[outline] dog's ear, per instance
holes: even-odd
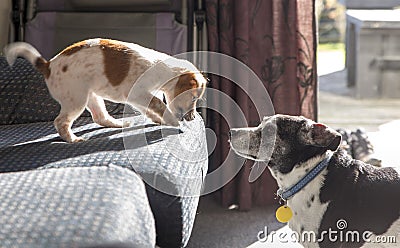
[[[333,129],[328,127],[323,124],[319,123],[316,123],[312,124],[308,134],[306,140],[305,140],[307,144],[319,147],[323,147],[328,149],[334,151],[338,148],[341,142],[341,134],[336,131]]]

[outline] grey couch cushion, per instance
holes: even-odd
[[[136,172],[142,176],[146,183],[146,190],[152,210],[156,220],[157,242],[161,247],[180,247],[186,245],[190,236],[194,221],[203,179],[207,171],[207,155],[203,122],[199,116],[189,124],[189,129],[180,134],[176,128],[141,124],[142,116],[135,116],[132,121],[139,124],[125,130],[100,127],[96,124],[91,123],[90,118],[84,117],[78,120],[72,131],[89,139],[85,142],[74,144],[67,144],[60,139],[51,122],[0,126],[0,173],[53,168],[107,166],[111,164]]]
[[[155,247],[155,222],[148,202],[144,185],[141,179],[133,172],[117,166],[104,166],[82,167],[38,170],[26,172],[6,173],[0,174],[0,232],[0,247],[29,247],[33,248],[70,247],[87,247],[107,244],[111,246],[123,244],[130,247]]]

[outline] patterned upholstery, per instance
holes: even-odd
[[[0,66],[0,93],[1,123],[7,125],[0,125],[0,172],[1,182],[10,181],[8,193],[0,194],[0,211],[6,219],[11,218],[13,211],[7,211],[8,204],[12,204],[14,197],[21,197],[27,202],[23,207],[30,211],[39,211],[34,219],[21,213],[25,226],[43,222],[50,228],[58,229],[68,232],[79,232],[80,228],[93,222],[98,204],[103,207],[97,218],[103,219],[104,223],[125,222],[120,231],[104,227],[102,234],[94,234],[94,229],[87,227],[86,233],[75,238],[79,244],[96,240],[96,244],[103,243],[118,242],[132,244],[135,240],[125,232],[130,228],[136,230],[146,231],[141,223],[136,221],[132,212],[141,211],[129,203],[144,200],[136,191],[137,183],[135,172],[141,176],[146,185],[146,193],[156,225],[157,244],[162,247],[182,247],[187,244],[193,225],[202,183],[207,171],[207,155],[204,126],[200,116],[182,127],[183,133],[175,128],[158,126],[145,122],[143,116],[134,114],[130,119],[133,126],[123,129],[104,128],[92,123],[91,118],[83,116],[74,123],[73,132],[86,138],[85,142],[74,144],[67,144],[60,139],[53,126],[52,121],[57,114],[57,105],[48,94],[42,77],[37,74],[25,60],[18,60],[16,66],[10,71],[3,73],[6,69]],[[34,235],[21,243],[20,247],[25,247],[31,240],[35,244],[46,242],[51,245],[62,244],[75,244],[74,237],[66,235],[42,236],[43,229],[38,228],[33,231]],[[82,202],[76,206],[76,211],[64,211],[45,220],[40,219],[46,212],[45,208],[49,205],[58,205],[76,201],[82,198]],[[90,194],[108,194],[109,204],[87,201],[83,192]],[[78,215],[89,219],[81,224],[74,230],[64,225],[63,218],[75,219]],[[54,194],[55,197],[40,198],[42,203],[31,209],[30,202],[36,202],[36,195],[32,191],[36,186],[44,194]],[[5,229],[0,235],[0,248],[4,245],[16,235],[11,229]],[[19,101],[11,100],[16,96],[26,100],[25,106],[31,106],[30,111],[24,111]],[[122,114],[123,107],[119,105],[108,105],[116,111],[112,114]],[[150,235],[139,240],[152,240],[151,232],[146,232]],[[8,223],[11,228],[17,224],[17,219]],[[75,178],[66,184],[66,178]],[[4,60],[0,58],[0,65],[4,64]],[[28,186],[35,181],[38,185]],[[133,222],[128,221],[127,217],[132,218]],[[19,229],[23,234],[26,229]],[[112,213],[106,214],[109,209]]]
[[[120,167],[112,165],[108,166],[95,166],[84,168],[71,168],[40,170],[14,173],[0,173],[0,207],[0,227],[0,247],[29,247],[34,248],[69,247],[84,247],[105,244],[117,244],[121,242],[128,244],[132,247],[155,247],[155,223],[147,198],[144,184],[136,174]]]

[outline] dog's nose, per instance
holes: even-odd
[[[175,115],[178,119],[182,121],[185,115],[183,109],[182,108],[178,108],[176,114]]]
[[[181,113],[176,113],[175,115],[178,120],[182,121],[184,117],[185,116]]]

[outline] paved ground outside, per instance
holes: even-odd
[[[351,130],[362,128],[366,130],[375,148],[376,156],[382,160],[384,166],[400,166],[400,158],[396,155],[400,150],[400,148],[397,142],[400,138],[400,98],[396,99],[358,99],[354,97],[354,89],[347,87],[347,71],[344,66],[341,52],[320,52],[318,60],[319,88],[319,120],[334,128],[345,128]]]

